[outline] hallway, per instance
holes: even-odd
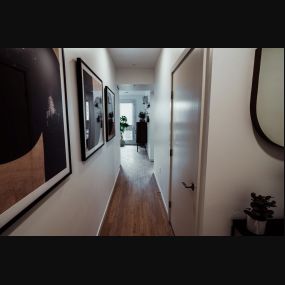
[[[126,146],[121,149],[121,171],[119,175],[112,199],[103,224],[100,235],[103,236],[174,236],[165,211],[160,193],[153,174],[153,164],[149,161],[145,150],[140,148],[138,153],[135,146]]]
[[[231,229],[242,224],[241,234],[267,234],[268,225],[273,220],[284,220],[284,48],[0,48],[0,128],[1,132],[0,151],[0,236],[176,236],[230,236],[238,232]],[[257,212],[251,206],[255,196],[267,200],[273,198],[273,209]],[[137,150],[136,143],[148,146]]]

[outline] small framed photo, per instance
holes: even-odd
[[[104,145],[104,113],[103,90],[103,82],[82,59],[78,58],[77,61],[77,69],[78,91],[79,112],[80,122],[81,151],[82,160],[85,161],[89,158],[98,150]]]
[[[115,96],[114,92],[112,92],[110,88],[106,86],[105,89],[105,102],[106,126],[106,138],[107,142],[111,140],[116,136],[116,132],[115,107]]]

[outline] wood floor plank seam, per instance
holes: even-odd
[[[148,160],[147,153],[142,150],[138,153],[135,146],[126,146],[121,149],[121,169],[105,218],[104,222],[101,229],[100,236],[173,236],[173,232],[168,220],[167,214],[165,210],[160,192],[153,174],[153,163]]]

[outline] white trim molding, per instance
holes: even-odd
[[[107,212],[108,209],[114,192],[116,184],[117,184],[118,179],[121,169],[121,167],[120,167],[116,176],[116,178],[112,188],[112,190],[109,197],[108,201],[106,205],[106,207],[104,211],[104,213],[101,220],[97,233],[96,237],[97,236],[99,236],[101,231],[102,226],[104,222]]]

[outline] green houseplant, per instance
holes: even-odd
[[[123,135],[125,131],[129,126],[129,124],[127,122],[127,117],[125,116],[121,116],[120,119],[120,125],[121,141],[121,146],[122,148],[125,144],[125,142],[123,138]]]
[[[276,206],[276,201],[272,201],[270,200],[274,197],[270,196],[266,196],[258,195],[257,197],[256,193],[251,193],[251,202],[250,204],[251,208],[248,208],[244,210],[244,211],[247,216],[247,226],[248,230],[255,234],[260,235],[264,234],[266,227],[267,220],[273,218],[274,211],[269,209]]]

